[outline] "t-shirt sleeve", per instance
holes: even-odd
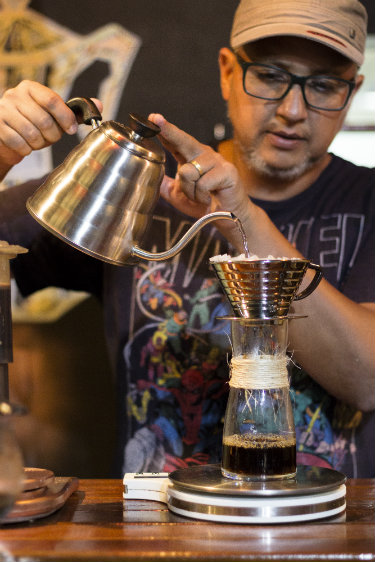
[[[353,212],[355,212],[355,202],[359,207],[363,221],[363,233],[358,246],[353,253],[348,263],[341,282],[340,290],[349,298],[357,302],[375,302],[375,195],[374,170],[370,170],[366,176],[365,187],[360,195],[358,188],[352,190],[354,199],[353,204]],[[353,240],[358,240],[354,235]]]
[[[350,264],[342,283],[341,290],[346,296],[356,302],[375,302],[375,245],[374,220],[371,220],[371,225],[364,239],[352,264]]]

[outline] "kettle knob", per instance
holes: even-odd
[[[161,129],[156,125],[152,122],[140,115],[135,113],[129,113],[129,125],[135,135],[145,138],[150,138],[160,133]]]

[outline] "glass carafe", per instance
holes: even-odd
[[[291,402],[287,366],[288,358],[286,353],[288,326],[288,319],[255,320],[231,318],[232,357],[230,367],[230,391],[225,416],[223,442],[222,475],[239,480],[265,480],[290,478],[296,475],[296,443],[294,421]]]

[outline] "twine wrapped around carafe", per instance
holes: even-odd
[[[250,357],[243,356],[233,357],[230,363],[230,377],[229,384],[231,388],[258,389],[269,389],[289,387],[287,364],[288,359],[285,355],[281,357],[269,355],[261,355]]]

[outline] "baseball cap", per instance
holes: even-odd
[[[365,7],[357,0],[241,0],[235,13],[231,34],[231,46],[234,51],[249,42],[269,37],[281,35],[290,35],[309,39],[327,46],[337,51],[360,66],[363,63],[366,37],[367,21],[367,13]]]

